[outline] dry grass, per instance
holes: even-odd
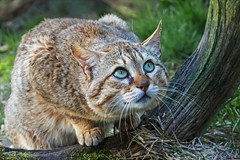
[[[210,135],[215,132],[210,132],[202,137],[198,137],[189,142],[181,142],[176,139],[172,139],[165,134],[157,127],[153,125],[154,130],[150,130],[143,126],[134,131],[128,134],[133,138],[129,146],[127,151],[122,152],[118,157],[124,157],[121,159],[148,159],[181,160],[181,159],[188,160],[204,159],[209,160],[221,160],[232,159],[230,160],[240,159],[239,150],[240,144],[235,141],[233,146],[232,141],[227,140],[220,142],[215,142],[218,137],[216,137],[213,140]],[[235,135],[236,137],[231,137],[232,140],[239,135]]]

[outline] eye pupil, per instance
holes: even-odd
[[[113,72],[113,76],[118,79],[124,79],[128,77],[128,73],[126,69],[120,67],[118,68]]]
[[[154,64],[150,61],[148,61],[144,64],[143,69],[146,73],[151,73],[155,68]]]

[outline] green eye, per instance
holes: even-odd
[[[113,74],[114,77],[120,79],[125,79],[128,75],[128,73],[126,69],[119,67],[121,68],[117,68]]]
[[[145,62],[145,63],[143,67],[143,70],[147,73],[151,73],[155,68],[154,64],[150,61],[149,61]]]

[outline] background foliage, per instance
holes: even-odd
[[[105,0],[100,1],[96,0],[83,1],[85,0],[74,0],[70,1],[66,0],[38,0],[28,9],[15,18],[1,24],[0,37],[0,106],[3,106],[9,94],[10,88],[9,90],[10,75],[17,47],[21,39],[21,35],[42,21],[46,17],[70,17],[93,18],[97,18],[107,13],[114,13],[126,20],[132,28],[132,29],[142,40],[148,37],[155,29],[160,20],[162,20],[161,46],[162,54],[161,59],[168,68],[170,76],[172,76],[177,68],[194,50],[199,42],[203,32],[207,14],[208,0],[151,0],[147,1],[143,0],[115,0],[117,1]],[[229,103],[224,106],[213,120],[211,124],[212,128],[222,127],[230,129],[233,132],[240,132],[240,91],[238,91],[235,98],[229,101]],[[0,123],[3,123],[3,115],[1,111],[1,118]]]

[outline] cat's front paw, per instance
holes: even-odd
[[[127,117],[128,118],[123,119],[120,121],[115,122],[115,126],[117,127],[119,131],[125,131],[134,129],[139,126],[140,122],[141,122],[140,115],[137,113],[136,113],[132,115]]]
[[[93,146],[97,146],[104,138],[104,137],[103,133],[99,127],[95,127],[97,128],[93,128],[85,130],[81,133],[77,135],[78,141],[80,145]]]

